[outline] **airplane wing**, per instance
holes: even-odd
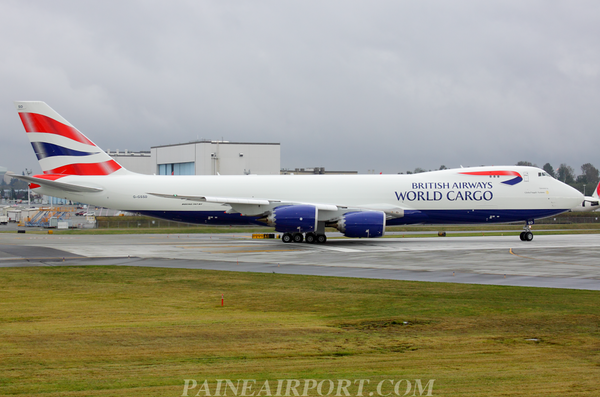
[[[159,197],[176,199],[192,201],[209,202],[227,204],[245,204],[264,205],[268,205],[271,203],[269,200],[255,199],[229,198],[216,197],[204,196],[194,196],[173,194],[149,193],[148,194]]]
[[[232,208],[233,212],[237,212],[247,216],[263,215],[280,206],[293,205],[310,205],[315,207],[320,211],[330,211],[334,213],[341,212],[341,213],[353,211],[371,211],[376,210],[385,212],[388,217],[402,217],[404,214],[404,209],[399,207],[387,205],[374,205],[355,207],[357,206],[336,205],[330,204],[288,201],[265,199],[222,197],[200,196],[179,195],[175,194],[147,193],[147,194],[165,198],[214,203],[219,203],[224,205],[228,205]]]
[[[10,177],[22,180],[27,182],[31,184],[42,186],[46,186],[52,188],[64,190],[72,192],[99,192],[103,190],[102,188],[69,183],[55,180],[52,180],[36,177],[13,174],[9,174]]]
[[[224,205],[228,205],[232,208],[233,212],[237,212],[247,216],[264,215],[276,207],[286,205],[294,205],[309,204],[305,203],[276,200],[263,199],[245,198],[223,197],[201,196],[194,196],[173,194],[147,193],[154,196],[166,198],[213,203],[219,203]],[[337,211],[341,208],[335,205],[310,203],[316,207],[322,211]]]

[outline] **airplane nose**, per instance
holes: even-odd
[[[562,197],[565,204],[569,208],[574,208],[581,205],[581,204],[584,199],[584,195],[576,189],[566,184],[562,183],[563,187],[562,192]]]

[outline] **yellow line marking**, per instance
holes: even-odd
[[[597,268],[597,266],[590,265],[586,265],[568,262],[556,261],[548,259],[545,259],[530,257],[517,254],[512,251],[512,248],[510,248],[509,251],[512,255],[526,259],[536,260],[539,261],[550,262],[554,263],[571,265],[582,266],[587,266]]]

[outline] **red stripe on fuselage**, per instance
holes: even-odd
[[[481,175],[483,176],[498,175],[521,176],[518,172],[514,171],[480,171],[476,172],[460,172],[460,174],[473,175]]]
[[[93,143],[75,128],[64,124],[46,116],[34,113],[19,113],[19,115],[25,128],[26,132],[47,133],[59,135],[88,145],[95,146]]]
[[[93,163],[85,164],[87,163],[71,164],[45,171],[45,174],[61,174],[62,176],[69,175],[109,175],[121,168],[121,167],[115,160],[111,160],[101,163]]]

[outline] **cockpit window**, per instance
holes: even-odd
[[[538,176],[542,177],[543,176],[549,176],[549,174],[545,172],[538,172]]]

